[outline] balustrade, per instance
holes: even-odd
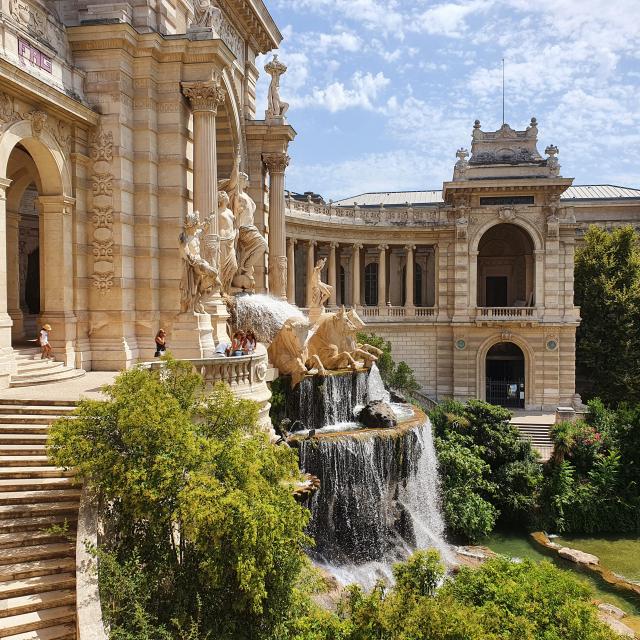
[[[536,307],[478,307],[477,310],[476,317],[482,319],[501,319],[534,318],[536,315]]]

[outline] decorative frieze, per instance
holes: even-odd
[[[92,198],[91,221],[93,226],[92,241],[93,269],[92,275],[93,285],[101,295],[106,295],[113,287],[115,269],[114,262],[114,238],[113,185],[114,175],[112,171],[113,153],[113,132],[98,128],[90,135],[90,157],[93,163],[93,171],[90,178]]]

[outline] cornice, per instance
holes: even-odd
[[[283,38],[276,24],[262,0],[218,0],[221,9],[234,19],[235,26],[240,27],[246,40],[252,43],[259,53],[266,53],[278,47]]]

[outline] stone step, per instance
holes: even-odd
[[[0,582],[0,598],[10,598],[39,593],[43,593],[59,589],[75,589],[75,570],[70,572],[51,574],[3,582]]]
[[[75,622],[75,606],[63,606],[14,616],[10,616],[0,619],[0,638],[9,638],[14,635],[21,634],[27,632]],[[39,634],[33,637],[41,639],[43,635]]]
[[[6,576],[5,567],[15,567],[19,565],[27,566],[30,564],[44,560],[71,557],[75,557],[75,543],[69,542],[57,543],[45,544],[5,549],[0,556],[0,580],[15,579],[26,576],[12,575]]]
[[[21,532],[28,531],[40,531],[47,530],[54,525],[58,525],[62,526],[66,524],[70,527],[75,527],[78,519],[77,513],[69,513],[65,514],[25,517],[21,517],[9,519],[0,519],[0,533],[7,533],[17,531]]]
[[[17,373],[20,374],[38,371],[41,370],[49,370],[64,366],[64,363],[46,359],[32,359],[28,360],[17,360]]]
[[[39,467],[44,466],[53,466],[46,455],[31,455],[27,456],[13,455],[0,455],[0,467],[22,467],[35,466]]]
[[[0,423],[0,434],[15,435],[42,435],[47,436],[49,431],[49,424],[8,424]]]
[[[13,426],[26,425],[41,425],[46,428],[61,416],[59,414],[43,415],[17,414],[10,415],[4,414],[0,416],[0,422],[3,424],[8,424]]]
[[[61,557],[51,558],[35,561],[6,565],[0,566],[0,582],[13,581],[37,576],[52,575],[59,573],[65,573],[75,571],[75,557],[70,556],[68,557]]]
[[[63,363],[49,363],[48,366],[34,370],[24,370],[18,369],[17,373],[11,375],[11,382],[29,381],[34,378],[40,378],[46,376],[54,377],[66,372],[76,370],[72,367],[65,366]]]
[[[72,477],[76,474],[72,469],[66,470],[60,467],[50,465],[30,466],[11,466],[3,467],[0,461],[0,480],[5,479],[25,479],[30,478],[34,479],[41,478],[53,478]]]
[[[0,399],[0,415],[4,415],[8,414],[15,415],[52,415],[56,417],[59,415],[73,412],[76,407],[70,406],[58,406],[50,404],[44,405],[31,405],[26,401],[23,400],[21,404],[6,404]],[[4,422],[6,418],[0,418]]]
[[[0,491],[0,506],[9,505],[44,503],[71,501],[75,501],[79,503],[81,493],[80,488],[59,489],[44,489],[37,491]]]
[[[0,478],[0,498],[4,492],[27,491],[35,492],[35,495],[39,496],[41,491],[45,491],[65,489],[79,489],[79,485],[73,477],[63,477],[57,478]]]
[[[0,600],[0,618],[10,615],[18,615],[51,608],[63,606],[75,606],[75,590],[64,589],[35,594],[22,596]]]
[[[64,624],[28,632],[18,634],[16,635],[8,636],[3,640],[76,640],[76,632],[74,624]]]
[[[30,386],[40,384],[46,384],[65,381],[82,377],[86,374],[85,370],[71,368],[60,372],[27,379],[15,379],[12,375],[9,383],[10,388],[16,388]]]
[[[39,504],[16,504],[0,505],[0,521],[5,520],[19,518],[27,518],[45,516],[54,516],[66,514],[77,514],[79,503],[78,499],[70,501],[64,501]]]
[[[0,455],[15,456],[25,455],[30,456],[46,455],[46,446],[44,443],[38,444],[21,444],[17,445],[13,444],[6,444],[0,441]]]
[[[26,400],[18,398],[2,398],[0,401],[0,405],[15,405],[35,407],[37,406],[56,407],[63,407],[74,408],[78,405],[77,401],[71,400],[62,400],[38,399],[32,399]]]
[[[61,543],[67,543],[76,536],[75,528],[69,527],[68,535],[56,534],[50,532],[46,530],[40,531],[31,531],[4,533],[0,533],[0,549],[8,549],[17,548],[34,545]]]
[[[3,431],[0,431],[0,448],[5,445],[24,445],[45,444],[48,438],[48,434],[35,434],[33,433],[29,434],[11,433]]]

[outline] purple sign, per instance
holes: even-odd
[[[18,38],[18,52],[20,59],[24,64],[28,61],[33,65],[49,73],[52,73],[52,60],[42,52],[21,38]]]

